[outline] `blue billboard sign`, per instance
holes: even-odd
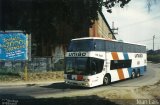
[[[27,56],[28,50],[28,40],[27,36],[23,33],[15,32],[0,32],[0,60],[27,60],[28,58],[28,54]]]

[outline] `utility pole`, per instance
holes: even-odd
[[[154,43],[155,35],[153,35],[153,52],[154,50]]]
[[[116,35],[114,34],[118,35],[118,28],[115,28],[114,26],[114,22],[112,22],[112,29],[111,29],[114,35]],[[115,30],[117,30],[116,34],[115,31]]]

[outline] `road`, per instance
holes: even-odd
[[[132,79],[130,79],[113,83],[111,85],[107,86],[100,86],[89,89],[87,88],[73,87],[69,87],[69,86],[64,84],[63,82],[50,84],[46,85],[38,86],[40,85],[31,85],[15,87],[0,87],[0,98],[20,98],[24,99],[31,98],[47,98],[52,97],[56,98],[63,97],[76,96],[91,95],[91,94],[106,90],[111,90],[114,88],[122,88],[139,87],[147,85],[151,85],[157,82],[160,78],[160,65],[158,64],[156,64],[148,63],[147,70],[147,72],[142,76],[138,78]]]

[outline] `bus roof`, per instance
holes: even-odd
[[[81,38],[76,38],[71,40],[71,41],[78,40],[93,39],[106,40],[108,41],[119,42],[131,44],[143,46],[147,46],[145,45],[135,43],[125,42],[111,39],[107,39],[99,37],[83,37]]]

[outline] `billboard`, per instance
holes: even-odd
[[[0,60],[27,60],[28,58],[28,38],[24,33],[16,32],[0,32]]]

